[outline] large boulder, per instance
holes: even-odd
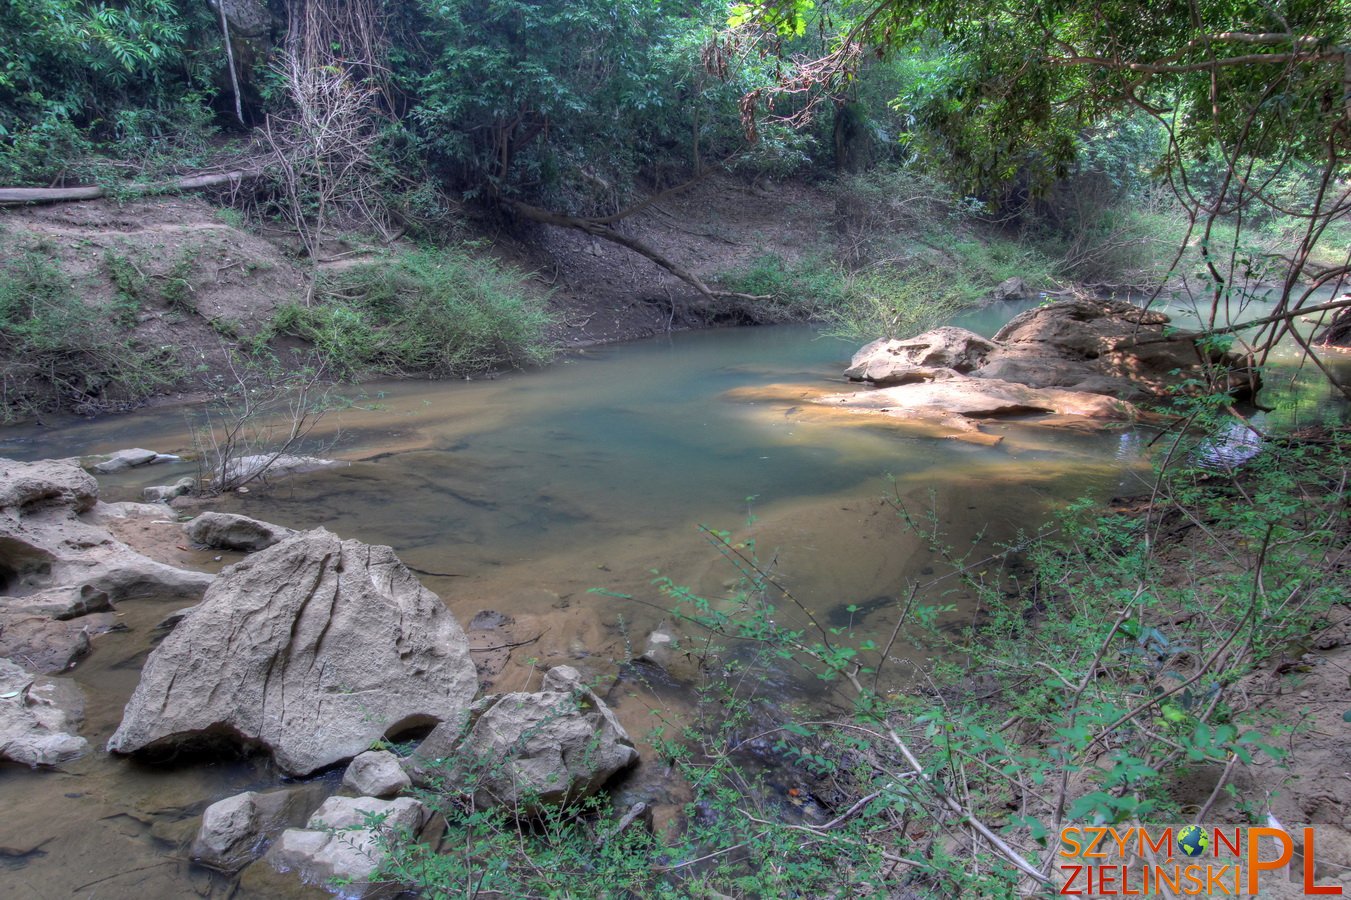
[[[1351,347],[1351,308],[1342,308],[1334,314],[1329,324],[1315,336],[1315,343],[1321,346],[1343,348]],[[1351,301],[1351,293],[1342,295],[1339,299],[1343,301]]]
[[[474,784],[474,801],[481,806],[508,804],[529,815],[543,805],[579,800],[598,791],[613,775],[635,763],[639,756],[625,730],[605,703],[584,685],[576,668],[558,665],[546,674],[541,692],[509,693],[476,706],[477,716],[459,749],[446,787],[468,781]],[[434,731],[414,756],[424,760],[441,754],[443,735]],[[426,776],[426,768],[417,773]]]
[[[1208,366],[1230,374],[1234,393],[1250,393],[1256,387],[1248,384],[1250,361],[1237,354],[1202,348],[1197,334],[1168,329],[1169,316],[1121,301],[1074,298],[1031,309],[1013,318],[994,337],[995,348],[973,376],[1020,383],[1039,388],[1056,387],[1112,395],[1133,401],[1166,395],[1170,389],[1199,374]]]
[[[388,547],[341,540],[323,529],[297,534],[224,570],[200,604],[191,609],[148,658],[140,681],[107,748],[112,752],[128,753],[219,736],[266,748],[286,774],[303,775],[355,756],[383,737],[438,723],[461,728],[478,685],[463,631],[436,595],[424,588]]]
[[[188,524],[189,537],[193,542],[210,548],[246,552],[253,552],[267,548],[294,534],[293,530],[240,515],[214,512],[204,512]]]
[[[302,881],[311,884],[327,885],[336,879],[343,881],[342,896],[360,898],[399,893],[399,886],[371,881],[386,856],[389,842],[399,836],[417,835],[431,817],[430,809],[415,799],[404,798],[388,801],[366,797],[356,798],[332,797],[315,812],[304,829],[287,829],[267,853],[266,859],[279,871],[297,871]]]
[[[944,326],[907,339],[880,339],[867,344],[854,355],[844,374],[849,380],[870,382],[879,385],[898,385],[952,377],[954,373],[965,374],[975,370],[996,347],[993,343],[968,330],[950,326]]]
[[[75,733],[83,720],[83,695],[72,681],[35,676],[8,659],[0,659],[0,758],[31,766],[53,766],[82,755],[89,749],[87,741]]]

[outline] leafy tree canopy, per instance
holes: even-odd
[[[829,56],[799,60],[793,78],[827,90],[838,89],[871,56],[911,55],[927,63],[897,101],[911,114],[926,148],[942,156],[956,175],[975,186],[999,185],[1030,165],[1046,184],[1074,160],[1079,136],[1107,113],[1127,106],[1141,109],[1165,122],[1174,136],[1171,158],[1195,160],[1234,154],[1240,146],[1247,155],[1329,159],[1339,166],[1351,127],[1351,5],[1344,0],[1288,0],[1276,4],[1252,0],[1089,0],[1054,0],[1015,4],[993,0],[834,0],[765,0],[736,7],[730,23],[774,36],[796,33],[812,20],[833,31],[835,44]]]

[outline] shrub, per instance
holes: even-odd
[[[123,333],[109,328],[109,322],[125,321],[125,305],[98,306],[85,303],[77,296],[77,286],[53,258],[31,249],[12,254],[0,267],[0,411],[6,421],[22,414],[58,408],[89,412],[128,406],[171,384],[181,375],[171,348],[145,348]]]
[[[417,372],[439,377],[542,362],[551,354],[545,333],[551,321],[541,301],[528,295],[521,284],[522,274],[489,260],[476,258],[463,249],[451,248],[443,250],[417,250],[399,254],[391,260],[321,275],[313,307],[285,306],[271,324],[273,333],[294,335],[312,343],[333,371],[354,374],[365,371],[393,374]]]

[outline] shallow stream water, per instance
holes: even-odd
[[[654,571],[717,599],[735,586],[736,573],[699,534],[701,524],[756,540],[756,555],[817,618],[884,643],[899,599],[917,582],[957,610],[948,618],[957,625],[975,613],[923,536],[904,524],[892,504],[898,501],[937,527],[947,543],[985,555],[1044,525],[1069,500],[1139,492],[1147,481],[1142,449],[1150,434],[1131,428],[1088,434],[1005,423],[987,428],[1004,439],[993,447],[927,437],[877,422],[847,425],[814,419],[792,404],[734,399],[727,392],[779,383],[834,384],[854,347],[798,326],[689,333],[575,353],[544,369],[467,382],[373,382],[345,391],[352,404],[329,413],[314,436],[320,450],[351,465],[284,480],[223,499],[217,507],[296,528],[324,527],[346,538],[391,545],[465,623],[484,609],[515,618],[515,637],[528,640],[493,678],[493,690],[535,688],[542,668],[566,661],[607,684],[641,648],[672,602],[652,584]],[[185,847],[203,807],[228,795],[279,783],[266,760],[256,758],[156,769],[98,752],[50,773],[0,767],[0,897],[280,896],[282,882],[237,886],[189,864]],[[46,430],[11,430],[0,437],[0,455],[29,459],[82,455],[141,445],[168,454],[192,450],[186,411],[166,408]],[[100,748],[116,726],[150,644],[150,629],[169,609],[150,602],[119,607],[128,630],[96,638],[92,655],[71,674],[88,693],[87,738]],[[620,680],[608,695],[630,732],[638,738],[656,716],[678,721],[688,710],[688,694]],[[140,488],[195,473],[185,462],[100,479],[105,500],[139,499]],[[1280,415],[1311,420],[1342,410],[1326,391],[1295,392]],[[989,335],[1021,307],[1003,306],[956,322]],[[770,674],[765,689],[808,698],[812,689]],[[236,557],[198,553],[196,562],[215,569]],[[898,644],[894,669],[901,678],[908,649]],[[640,769],[634,783],[650,787],[661,779]]]

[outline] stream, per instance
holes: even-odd
[[[804,416],[790,404],[730,399],[729,390],[780,383],[835,384],[855,345],[819,336],[811,328],[789,326],[685,333],[569,354],[545,369],[460,382],[380,381],[340,389],[349,402],[326,415],[307,450],[351,462],[348,466],[290,478],[223,498],[212,507],[302,529],[322,526],[345,538],[390,545],[465,624],[484,609],[512,618],[516,635],[529,639],[493,678],[492,690],[538,689],[541,670],[565,662],[608,681],[638,653],[671,604],[653,584],[654,572],[715,598],[735,587],[736,573],[700,535],[700,524],[755,540],[757,556],[815,617],[884,643],[894,623],[892,602],[912,583],[941,576],[943,563],[894,511],[896,500],[933,522],[951,546],[989,553],[1039,528],[1070,500],[1139,493],[1147,483],[1146,431],[1129,427],[1089,434],[1006,422],[985,429],[1004,438],[993,447],[924,437],[872,420],[844,426]],[[240,885],[189,863],[186,848],[204,806],[242,790],[271,788],[280,781],[266,759],[255,757],[155,768],[99,751],[51,772],[1,765],[0,897],[57,898],[310,896],[292,879]],[[48,429],[9,429],[0,436],[0,455],[29,459],[91,454],[140,445],[166,454],[190,452],[189,411],[168,407]],[[119,606],[127,630],[98,636],[92,654],[71,673],[88,695],[88,719],[81,733],[100,749],[115,728],[151,645],[151,627],[171,608],[148,601]],[[690,702],[687,689],[655,690],[624,679],[606,696],[641,749],[654,712],[678,721]],[[1324,386],[1291,387],[1272,385],[1280,425],[1346,415],[1345,405]],[[141,488],[197,473],[187,462],[99,477],[104,500],[139,499]],[[990,335],[1025,303],[972,312],[953,323]],[[932,594],[956,605],[950,624],[969,622],[973,609],[952,578]],[[200,551],[193,561],[213,570],[240,557]],[[811,700],[813,687],[785,679],[766,683]],[[661,776],[639,766],[633,782],[655,791]],[[316,793],[332,790],[340,771],[311,780]]]

